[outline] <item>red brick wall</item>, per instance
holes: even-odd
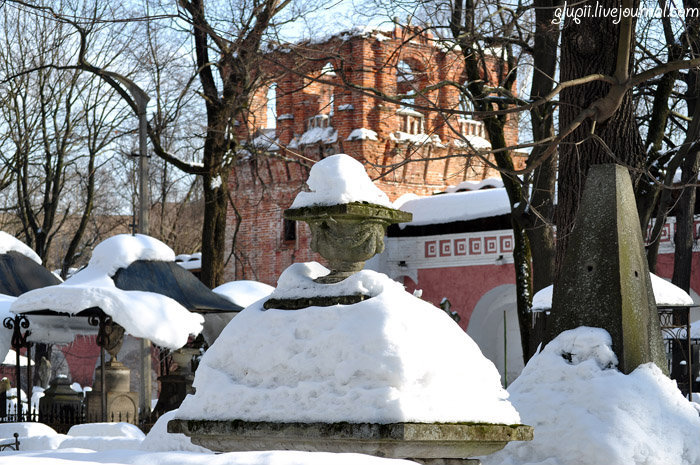
[[[285,64],[273,81],[277,83],[276,115],[293,115],[276,122],[276,135],[283,147],[307,131],[307,119],[319,114],[331,115],[331,124],[338,134],[336,143],[283,149],[272,155],[256,154],[238,162],[233,169],[229,182],[235,205],[228,214],[228,243],[235,248],[226,270],[226,279],[253,279],[274,285],[281,272],[293,262],[323,259],[309,250],[309,232],[306,224],[298,224],[296,241],[284,241],[282,214],[303,186],[313,162],[334,153],[347,153],[364,163],[371,178],[393,200],[406,193],[429,195],[467,179],[478,180],[499,175],[479,157],[467,154],[453,142],[457,137],[447,123],[456,128],[458,116],[445,117],[428,109],[437,104],[441,108],[459,108],[459,93],[454,87],[446,86],[415,99],[415,104],[423,106],[425,133],[438,136],[442,143],[419,145],[393,141],[391,135],[401,128],[400,106],[341,85],[344,79],[357,86],[376,89],[387,94],[406,93],[446,79],[464,82],[462,57],[433,46],[430,36],[413,35],[413,29],[397,27],[392,34],[384,35],[380,41],[374,35],[332,39],[323,44],[301,46],[306,59],[299,60],[299,53],[280,53],[276,60]],[[251,108],[252,121],[238,132],[253,132],[265,126],[267,86],[258,92]],[[377,133],[378,140],[348,141],[349,133],[358,128],[371,129]],[[397,64],[400,60],[408,63],[413,73],[413,82],[397,82]],[[493,82],[504,72],[495,58],[487,57],[487,79]],[[509,117],[506,129],[507,144],[517,144],[517,118]],[[336,70],[336,76],[322,73],[327,62]],[[339,110],[342,105],[352,105],[352,109]],[[458,157],[444,158],[455,153]]]

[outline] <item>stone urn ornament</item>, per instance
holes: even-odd
[[[319,163],[312,168],[307,183],[310,192],[300,192],[291,207],[284,212],[285,219],[306,222],[311,230],[311,249],[327,260],[331,273],[314,279],[318,284],[337,284],[364,268],[365,261],[384,251],[384,238],[388,225],[411,221],[413,214],[392,208],[387,195],[373,184],[361,164],[349,156],[341,154],[333,156],[333,163]],[[325,306],[356,303],[369,297],[361,294],[353,294],[319,298],[301,299],[270,299],[265,304],[265,308],[298,309],[310,306]]]

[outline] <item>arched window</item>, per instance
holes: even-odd
[[[322,69],[321,74],[322,76],[326,76],[331,77],[336,76],[335,70],[333,66],[330,62],[327,62]]]
[[[485,137],[485,129],[483,123],[475,118],[473,113],[475,109],[473,104],[469,98],[465,94],[461,93],[460,95],[459,106],[460,112],[465,112],[459,116],[459,127],[460,133],[464,136],[474,136]]]
[[[397,67],[397,83],[410,82],[414,81],[414,74],[412,69],[408,63],[402,60],[398,62]]]
[[[274,83],[269,86],[266,96],[267,100],[266,111],[266,128],[276,128],[277,114],[277,85],[278,84]]]

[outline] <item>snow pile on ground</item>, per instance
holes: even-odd
[[[498,453],[482,458],[483,464],[504,465],[524,464],[535,465],[578,465],[582,464],[649,465],[656,464],[697,465],[700,461],[700,418],[690,402],[685,399],[672,380],[663,375],[659,368],[650,363],[640,366],[627,376],[615,369],[617,360],[611,348],[611,338],[604,329],[581,327],[561,334],[545,347],[541,353],[533,357],[520,375],[509,388],[510,400],[520,413],[523,423],[535,426],[534,441],[511,443]]]
[[[258,300],[269,295],[275,288],[271,286],[260,282],[249,280],[238,280],[225,283],[213,289],[214,292],[222,296],[235,304],[244,308]]]
[[[96,246],[88,266],[59,285],[36,289],[23,294],[15,300],[10,309],[13,313],[23,313],[48,309],[73,315],[93,307],[98,307],[124,328],[132,336],[151,339],[155,344],[172,349],[182,347],[187,341],[190,334],[198,335],[202,328],[203,316],[188,311],[173,299],[156,293],[137,291],[126,291],[118,289],[111,278],[118,269],[127,267],[136,260],[152,260],[173,261],[175,256],[170,247],[155,239],[147,236],[118,235],[104,241]]]
[[[459,221],[465,221],[508,214],[510,213],[510,205],[507,194],[504,188],[491,189],[465,192],[448,193],[405,200],[400,206],[401,210],[412,213],[414,219],[408,223],[400,223],[399,227],[426,225],[431,224],[441,224]]]
[[[3,231],[0,231],[0,254],[4,254],[13,251],[22,254],[39,264],[43,263],[42,262],[39,256],[28,246],[11,235]]]
[[[67,435],[74,437],[81,437],[92,436],[125,438],[143,440],[146,436],[138,427],[132,424],[123,422],[105,422],[101,423],[91,423],[75,425],[70,428]]]
[[[167,423],[174,418],[176,411],[169,411],[162,415],[156,422],[151,429],[141,445],[141,450],[152,451],[185,451],[205,453],[213,453],[204,447],[193,445],[189,437],[180,433],[168,433],[167,428]]]
[[[406,421],[425,422],[456,422],[519,423],[519,417],[501,386],[499,374],[493,364],[483,356],[475,343],[444,312],[404,291],[403,286],[378,272],[362,271],[352,287],[375,297],[350,306],[312,307],[294,311],[264,310],[260,301],[246,308],[225,328],[217,342],[204,354],[194,379],[195,394],[187,397],[176,414],[177,418],[202,419],[239,419],[252,421],[351,422],[389,423]],[[313,283],[312,278],[329,271],[317,264],[296,264],[285,271],[273,296],[304,296],[311,292],[321,296],[331,286]]]
[[[117,423],[90,423],[72,426],[63,440],[58,447],[61,449],[79,448],[103,451],[108,450],[139,449],[146,435],[136,426],[128,423],[119,422]]]
[[[657,306],[690,306],[695,304],[689,294],[682,289],[668,281],[650,272],[651,283]],[[533,298],[532,311],[542,311],[551,309],[552,305],[553,291],[553,286],[550,285],[537,292]]]
[[[324,159],[318,162],[311,168],[307,182],[310,192],[300,192],[295,199],[291,208],[298,208],[319,205],[333,205],[354,202],[366,202],[391,207],[391,203],[385,193],[375,186],[370,179],[361,163],[350,156],[343,154],[337,154]]]
[[[18,432],[20,444],[20,450],[25,451],[33,451],[55,449],[59,447],[60,443],[64,440],[66,436],[58,433],[52,428],[42,423],[30,422],[21,422],[17,423],[0,423],[0,444],[14,443],[14,439],[13,434]],[[3,456],[7,453],[3,451]],[[9,462],[13,464],[18,462]]]

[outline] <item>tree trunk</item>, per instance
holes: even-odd
[[[558,186],[558,204],[555,216],[557,229],[557,252],[556,257],[557,275],[561,270],[561,266],[568,243],[568,238],[574,223],[588,170],[593,164],[608,163],[618,163],[635,170],[644,167],[644,150],[635,120],[631,94],[627,92],[616,112],[608,119],[597,126],[594,132],[601,140],[589,137],[593,128],[593,120],[587,119],[559,145],[560,156]],[[616,70],[616,53],[619,35],[619,26],[610,21],[597,18],[582,18],[579,25],[568,20],[562,32],[561,82],[595,73],[613,76]],[[610,88],[610,84],[598,81],[568,88],[562,91],[559,123],[561,128],[567,127],[583,109],[587,108],[595,101],[606,96]],[[620,7],[616,1],[606,0],[598,3],[604,8]],[[637,171],[632,171],[633,185],[637,185]],[[631,44],[634,44],[634,31],[632,30]]]
[[[532,193],[530,201],[530,210],[537,213],[531,214],[527,232],[532,254],[533,290],[534,293],[553,283],[554,273],[555,241],[552,222],[556,176],[557,156],[553,155],[534,171],[532,181]],[[533,69],[533,77],[530,97],[532,101],[547,94],[552,90],[558,53],[559,27],[551,23],[555,9],[562,3],[558,0],[535,0],[536,14],[536,28],[534,42]],[[532,124],[534,141],[542,140],[554,135],[554,129],[552,109],[548,106],[534,108],[530,113]],[[537,159],[546,147],[538,146],[533,149],[530,159]],[[526,361],[533,354],[525,354]]]
[[[226,218],[228,203],[228,189],[226,176],[221,174],[213,178],[222,180],[219,187],[212,188],[212,175],[204,175],[204,199],[205,203],[202,239],[202,265],[201,280],[206,285],[213,288],[223,283],[223,268],[226,243],[225,238]],[[214,186],[220,181],[215,181]]]
[[[676,211],[676,230],[675,235],[674,268],[672,282],[689,293],[692,268],[692,252],[695,239],[694,216],[698,175],[700,158],[700,144],[698,140],[700,136],[700,105],[698,105],[698,88],[700,84],[697,79],[699,73],[695,71],[690,71],[692,77],[689,81],[687,94],[688,112],[693,115],[684,144],[693,144],[688,147],[688,151],[682,163],[682,174],[681,181],[685,187],[681,192]]]

